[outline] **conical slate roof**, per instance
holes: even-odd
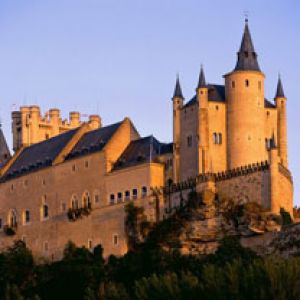
[[[0,123],[0,167],[2,167],[10,158],[11,157],[9,149],[6,141]]]
[[[198,86],[197,88],[200,88],[207,87],[206,80],[205,81],[205,76],[203,68],[203,66],[201,66],[201,69],[199,77]]]
[[[277,98],[281,97],[285,98],[285,96],[282,83],[280,76],[279,75],[278,81],[276,93],[275,98]]]
[[[243,37],[242,40],[239,52],[237,53],[238,57],[237,63],[235,67],[234,71],[247,70],[261,71],[257,60],[257,55],[254,48],[249,28],[248,24],[248,20],[246,19]]]
[[[177,76],[176,83],[175,87],[174,92],[173,98],[179,98],[183,99],[184,98],[182,93],[181,84],[180,86],[179,76]]]

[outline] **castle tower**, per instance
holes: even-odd
[[[198,85],[196,91],[197,95],[198,109],[198,165],[199,173],[204,173],[209,171],[209,134],[208,111],[208,89],[205,78],[203,67],[201,65],[201,69],[199,77]]]
[[[174,183],[176,183],[180,181],[180,151],[181,129],[181,111],[183,104],[184,99],[181,88],[180,83],[178,75],[177,77],[173,98],[172,97],[173,105],[173,179]]]
[[[227,105],[227,164],[229,169],[235,168],[239,166],[266,160],[264,129],[264,75],[261,71],[258,64],[257,57],[252,41],[248,25],[248,20],[246,19],[244,32],[239,52],[237,53],[238,57],[235,69],[230,73],[225,75],[225,89]]]
[[[288,161],[287,157],[288,153],[287,142],[287,124],[286,103],[286,99],[283,88],[281,79],[279,76],[278,80],[277,89],[275,97],[275,101],[277,109],[277,125],[278,131],[277,129],[278,134],[277,138],[278,142],[278,149],[279,153],[280,161],[284,167],[288,168]]]

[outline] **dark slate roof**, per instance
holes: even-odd
[[[225,86],[221,85],[211,84],[209,84],[207,85],[208,89],[208,100],[210,101],[221,102],[225,102]],[[197,103],[197,96],[195,95],[191,100],[186,103],[184,107],[188,107],[196,103]]]
[[[199,76],[198,84],[197,88],[201,88],[206,87],[206,83],[205,76],[203,68],[203,66],[201,66],[201,68]]]
[[[11,156],[10,153],[7,143],[5,138],[0,123],[0,168],[9,160]]]
[[[77,128],[66,132],[47,140],[32,145],[24,149],[16,160],[1,179],[3,181],[34,171],[44,168],[51,165],[54,160],[79,129]]]
[[[173,149],[173,143],[168,144],[162,143],[152,136],[148,136],[150,137],[145,137],[131,142],[122,154],[118,160],[115,164],[113,170],[117,170],[137,165],[142,163],[149,162],[157,161],[157,156],[168,153],[172,153]]]
[[[246,20],[243,37],[242,40],[239,52],[237,53],[238,57],[238,58],[234,71],[245,70],[251,70],[260,71],[260,68],[257,59],[257,55],[254,48],[247,20]]]
[[[184,98],[183,95],[179,79],[179,76],[177,76],[176,83],[173,96],[173,99],[177,97],[178,98],[184,99],[182,98]]]
[[[106,144],[122,123],[123,122],[119,122],[114,124],[104,127],[91,131],[90,131],[83,135],[83,136],[78,142],[66,158],[66,160],[80,156],[90,153],[101,151]]]
[[[265,98],[265,102],[264,107],[267,108],[276,108],[276,105],[272,102]]]
[[[276,93],[275,97],[278,98],[276,97],[281,97],[285,98],[285,96],[282,83],[280,76],[279,75],[278,81]]]

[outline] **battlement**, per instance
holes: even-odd
[[[22,106],[19,111],[12,111],[13,148],[16,152],[20,147],[37,143],[50,138],[67,131],[78,127],[82,125],[81,114],[75,111],[69,113],[69,119],[62,119],[60,110],[56,108],[52,108],[44,114],[42,114],[39,106],[34,105],[32,106]],[[93,130],[101,127],[101,117],[97,115],[90,115],[88,118],[88,123]]]

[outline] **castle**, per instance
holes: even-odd
[[[203,68],[201,69],[195,96],[185,103],[178,77],[173,97],[173,143],[162,143],[152,136],[142,138],[129,118],[108,126],[103,126],[99,116],[92,115],[87,122],[81,122],[79,112],[71,112],[69,121],[61,120],[59,109],[52,109],[43,117],[38,106],[21,107],[20,111],[12,112],[13,149],[15,153],[11,156],[0,127],[0,248],[5,248],[17,239],[24,239],[35,255],[57,259],[61,257],[65,244],[70,240],[81,246],[92,248],[99,243],[103,244],[105,257],[111,254],[120,255],[128,251],[124,226],[124,205],[131,200],[145,208],[145,214],[150,222],[162,220],[193,187],[201,194],[209,190],[220,197],[231,198],[237,201],[255,201],[271,212],[278,214],[282,207],[292,214],[293,202],[293,182],[288,166],[286,99],[280,77],[274,102],[264,98],[264,75],[261,71],[246,20],[243,36],[235,68],[224,76],[225,85],[207,84]]]

